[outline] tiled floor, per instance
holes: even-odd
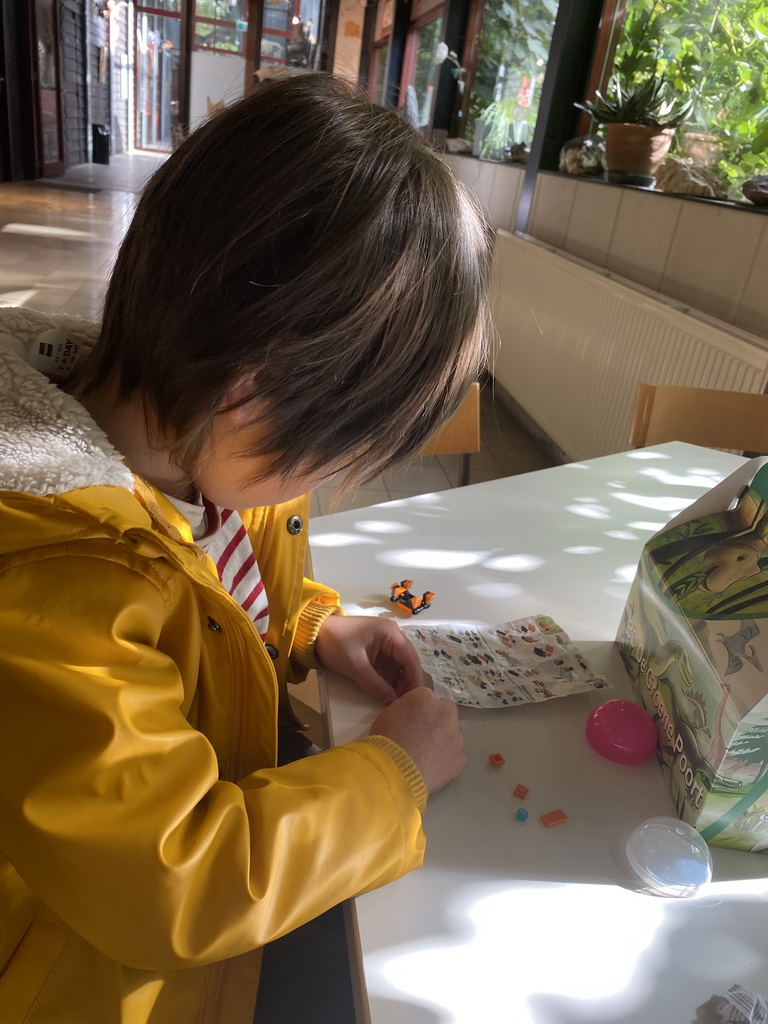
[[[133,213],[142,186],[163,158],[157,155],[133,154],[114,157],[108,166],[90,164],[71,169],[61,179],[0,185],[0,306],[21,305],[50,313],[66,312],[97,320],[106,280],[118,246]],[[473,458],[472,483],[551,466],[553,461],[494,398],[491,384],[482,394],[482,451]],[[385,476],[335,504],[331,488],[320,488],[312,498],[315,516],[455,486],[459,472],[458,457],[421,458],[408,468]]]

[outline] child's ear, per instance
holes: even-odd
[[[255,417],[258,398],[254,397],[255,387],[255,382],[253,373],[248,373],[243,375],[232,384],[225,393],[222,405],[222,409],[233,425],[239,426],[252,422]]]

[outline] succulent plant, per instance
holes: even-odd
[[[668,84],[662,76],[630,84],[622,84],[618,78],[612,78],[607,98],[597,90],[594,101],[574,104],[600,123],[627,123],[659,128],[675,128],[684,122],[691,112],[692,101],[680,102],[674,97],[670,97]]]

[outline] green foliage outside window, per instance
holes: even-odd
[[[625,21],[614,63],[614,73],[622,83],[638,82],[662,75],[680,96],[693,102],[680,147],[683,154],[693,153],[697,160],[710,163],[717,176],[728,184],[733,198],[741,198],[740,185],[756,174],[768,172],[768,3],[763,0],[633,0]]]
[[[481,156],[500,159],[508,141],[525,142],[532,140],[538,109],[540,89],[544,76],[559,0],[487,0],[484,9],[482,28],[477,51],[477,62],[467,116],[465,134],[471,139],[477,119],[482,119],[485,126]]]
[[[195,24],[195,43],[197,47],[241,52],[243,44],[240,36],[245,34],[230,26],[208,23],[197,20]],[[245,17],[242,0],[196,0],[195,11],[198,18],[202,17],[224,21],[232,21],[241,20]]]

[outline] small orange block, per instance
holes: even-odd
[[[567,822],[569,817],[561,810],[556,810],[544,814],[540,816],[540,821],[547,827],[552,827]]]
[[[499,753],[493,753],[488,756],[488,760],[492,766],[497,767],[503,766],[505,764],[505,760],[503,756]]]
[[[521,799],[525,799],[529,791],[529,788],[521,784],[518,784],[513,791],[513,795]]]

